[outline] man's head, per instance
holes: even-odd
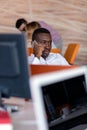
[[[51,48],[52,40],[50,32],[46,29],[44,28],[39,28],[35,30],[32,36],[32,43],[35,44],[37,42],[37,44],[43,46],[44,48],[44,49],[41,56],[45,59],[47,58],[50,52]],[[36,42],[34,42],[35,40]]]
[[[26,27],[25,27],[28,39],[32,39],[32,35],[34,31],[35,30],[41,27],[39,23],[37,21],[33,21],[31,22],[26,24]]]
[[[27,22],[24,18],[21,18],[17,20],[15,25],[17,29],[19,29],[21,31],[25,31],[25,29]]]

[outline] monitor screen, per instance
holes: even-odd
[[[47,114],[48,115],[49,115],[48,121],[53,120],[51,117],[51,116],[55,116],[53,117],[56,118],[58,117],[54,115],[50,115],[54,112],[54,113],[57,112],[55,113],[60,114],[60,110],[63,106],[68,105],[72,108],[71,109],[75,107],[77,107],[86,103],[87,101],[86,85],[85,79],[84,75],[80,75],[80,76],[75,77],[65,80],[58,82],[54,82],[53,84],[49,84],[41,87],[41,89],[43,97],[45,107]],[[52,108],[53,106],[53,110]],[[58,111],[59,109],[59,113]]]
[[[26,43],[25,35],[23,34],[0,34],[0,93],[2,97],[16,97],[27,98],[31,98],[30,90],[29,79],[29,74],[27,58]]]
[[[64,85],[63,82],[59,82],[58,84],[56,81],[56,83],[45,86],[42,87],[42,91],[44,99],[45,102],[46,96],[47,95],[49,95],[49,99],[50,98],[52,103],[54,107],[60,106],[67,103],[67,97],[64,89]]]
[[[74,115],[75,113],[75,112],[81,108],[85,108],[86,105],[87,107],[87,97],[86,86],[85,75],[83,74],[81,75],[79,75],[75,77],[70,78],[60,81],[49,84],[42,86],[41,87],[42,96],[45,108],[45,110],[47,117],[47,121],[49,125],[49,130],[54,129],[54,125],[56,127],[57,123],[62,129],[62,125],[60,125],[64,120],[64,119],[71,118],[73,113]],[[64,111],[65,113],[62,112]]]
[[[87,98],[86,87],[85,76],[84,75],[80,75],[80,76],[70,79],[66,80],[65,83],[65,90],[67,95],[67,99],[69,103],[70,103],[72,107],[80,105],[86,102],[87,102]]]

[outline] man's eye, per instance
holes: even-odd
[[[45,44],[48,42],[44,41],[42,42]]]

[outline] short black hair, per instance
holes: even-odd
[[[15,25],[17,29],[18,28],[22,25],[20,24],[24,24],[23,23],[27,24],[27,20],[23,19],[25,18],[21,18],[17,20]]]
[[[32,35],[32,41],[37,40],[37,35],[41,33],[46,33],[51,35],[49,31],[45,28],[39,28],[35,30]]]
[[[38,23],[40,22],[34,21],[27,23],[26,28],[34,28],[32,29],[36,28],[40,28],[42,26]]]

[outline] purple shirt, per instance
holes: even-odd
[[[55,30],[49,25],[46,23],[42,21],[39,21],[39,22],[41,26],[42,27],[48,29],[50,31],[52,38],[52,39],[54,43],[57,48],[61,48],[59,49],[62,50],[62,39],[59,33]]]

